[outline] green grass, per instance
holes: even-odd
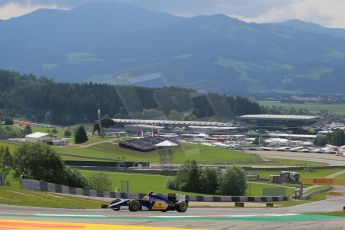
[[[314,202],[324,200],[327,198],[327,192],[322,192],[324,193],[320,193],[312,196],[310,197],[312,198],[307,201]]]
[[[104,137],[104,138],[97,135],[93,136],[88,136],[88,141],[84,143],[80,144],[83,145],[88,145],[93,144],[99,142],[110,140],[114,139],[114,137]],[[74,139],[73,140],[74,142]]]
[[[52,133],[54,132],[52,132],[53,128],[45,127],[38,127],[34,126],[33,125],[32,130],[33,133],[38,132],[48,133]],[[57,132],[56,134],[54,134],[54,135],[62,137],[64,137],[64,135],[65,129],[61,128],[56,128]],[[73,134],[73,130],[71,130],[72,132]]]
[[[2,141],[0,141],[0,147],[3,146],[4,147],[8,147],[10,152],[13,153],[14,153],[15,149],[16,151],[17,145],[9,143]]]
[[[268,159],[271,161],[262,161],[259,156],[227,149],[220,148],[201,145],[182,143],[180,147],[176,149],[173,161],[177,163],[183,163],[186,161],[195,159],[199,163],[226,163],[242,165],[252,165],[289,166],[308,166],[312,167],[329,165],[328,164],[319,162],[306,161],[279,159]],[[101,143],[87,148],[59,147],[55,148],[58,152],[77,156],[96,158],[103,158],[109,160],[120,160],[124,159],[127,161],[159,162],[159,157],[157,151],[146,153],[130,150],[119,147],[117,143]]]
[[[273,184],[265,183],[261,183],[249,182],[248,185],[246,192],[247,195],[250,196],[263,196],[263,189],[266,188],[280,188],[283,186]],[[284,187],[285,189],[286,195],[292,195],[295,187]]]
[[[335,177],[337,178],[341,178],[345,179],[345,173],[341,174]]]
[[[70,143],[73,144],[74,142],[74,136],[73,134],[75,129],[76,129],[80,126],[70,126],[72,127],[62,128],[56,128],[57,132],[57,133],[53,135],[56,135],[60,137],[65,137],[64,134],[65,130],[69,130],[73,133],[72,134],[70,138]],[[88,136],[88,141],[84,143],[82,143],[82,145],[86,145],[109,139],[111,138],[103,138],[97,135],[93,136]],[[32,127],[32,131],[33,133],[35,132],[52,133],[53,128],[45,127]],[[87,128],[87,132],[89,132],[92,130],[88,129]],[[88,125],[87,127],[89,128]]]
[[[19,189],[20,187],[20,183],[19,178],[15,177],[14,175],[14,171],[12,170],[7,176],[5,182],[6,182],[6,186],[8,186]]]
[[[310,112],[316,114],[320,113],[321,110],[326,110],[333,113],[341,115],[345,115],[345,104],[332,104],[312,103],[305,103],[301,104],[297,103],[283,103],[279,101],[259,101],[259,104],[265,106],[270,107],[274,106],[277,107],[281,106],[286,108],[289,109],[293,107],[297,110],[302,109],[306,109]]]
[[[183,143],[176,149],[173,161],[177,163],[183,163],[188,160],[197,160],[198,163],[217,163],[221,164],[225,163],[243,165],[266,165],[277,166],[281,165],[288,166],[323,166],[328,164],[316,162],[292,160],[278,159],[268,159],[271,161],[264,161],[258,156],[254,154],[246,153],[218,147],[214,147],[194,144]],[[116,139],[108,137],[102,138],[98,136],[89,137],[89,141],[82,144],[84,147],[67,146],[63,147],[53,147],[57,152],[61,153],[63,160],[80,160],[85,161],[89,160],[108,161],[120,160],[133,161],[159,162],[159,156],[157,151],[150,152],[146,153],[125,149],[118,146],[118,142],[123,139]],[[16,149],[16,145],[3,142],[0,142],[0,146],[8,146],[12,152]],[[86,145],[108,140],[112,142],[105,142],[86,147]],[[72,138],[70,142],[74,142]]]
[[[245,164],[260,162],[262,161],[260,157],[246,153],[217,147],[213,147],[195,144],[181,143],[181,145],[175,149],[173,161],[177,163],[183,163],[189,160],[197,160],[198,163],[241,164]],[[58,147],[55,148],[58,152],[78,156],[101,158],[112,160],[140,161],[149,162],[159,162],[159,155],[157,151],[154,151],[146,153],[125,149],[120,147],[115,143],[102,143],[86,148]]]
[[[327,193],[328,192],[323,192],[325,193],[322,193],[312,196],[312,198],[308,200],[298,200],[292,199],[288,201],[273,202],[275,207],[288,207],[298,205],[314,202],[319,201],[326,199]]]
[[[317,187],[310,189],[307,193],[307,194],[318,191],[322,189],[324,189],[328,187],[329,186],[317,186]]]
[[[275,208],[276,207],[289,207],[297,205],[305,204],[306,203],[311,203],[308,201],[304,200],[300,200],[290,199],[292,200],[285,201],[273,202]]]
[[[295,200],[293,199],[288,201],[274,202],[274,206],[281,207],[288,207],[303,204],[319,201],[324,200],[327,198],[327,193],[329,192],[324,192],[312,196],[311,199],[307,200]],[[328,187],[326,186],[322,186],[315,188],[311,189],[308,193],[318,190],[319,190],[324,187]]]
[[[324,215],[339,216],[344,216],[345,218],[345,211],[336,211],[338,212],[334,212],[320,213],[320,214]]]
[[[18,188],[6,186],[0,186],[0,203],[8,205],[31,206],[40,207],[59,208],[78,209],[99,208],[102,203],[101,201],[68,196],[59,194],[52,194],[45,192],[32,191],[26,190],[22,190]]]
[[[65,155],[62,154],[60,155],[63,161],[93,161],[104,162],[108,162],[111,160],[101,159],[94,158],[84,157],[73,156]]]

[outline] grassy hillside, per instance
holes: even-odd
[[[196,160],[200,163],[228,163],[232,164],[261,162],[262,161],[260,157],[246,153],[223,148],[192,144],[185,143],[181,143],[181,145],[175,149],[175,153],[173,161],[177,163],[183,163],[188,160]],[[126,149],[119,147],[117,143],[101,143],[85,148],[56,147],[55,149],[60,153],[70,154],[76,156],[94,157],[115,160],[137,161],[154,162],[159,162],[159,155],[157,151],[154,151],[145,153]]]
[[[333,104],[313,103],[302,103],[304,104],[296,103],[283,103],[279,101],[259,101],[259,104],[265,106],[270,107],[270,108],[274,106],[276,107],[280,107],[280,106],[287,109],[288,110],[292,108],[295,108],[296,110],[305,109],[314,114],[317,114],[321,112],[326,110],[329,112],[341,115],[345,115],[345,104]]]
[[[18,188],[6,186],[0,186],[0,204],[14,205],[27,206],[44,207],[59,208],[82,209],[95,208],[100,208],[102,202],[89,199],[80,198],[63,195],[59,194],[55,194],[44,192],[31,191],[27,190],[22,190]]]
[[[222,148],[190,144],[183,144],[176,150],[175,155],[174,162],[179,163],[183,163],[187,160],[196,160],[200,163],[223,163],[236,164],[246,166],[256,165],[279,166],[308,166],[312,167],[329,165],[325,163],[308,161],[277,159],[273,158],[268,161],[263,161],[258,156]],[[62,147],[53,147],[56,151],[60,153],[63,160],[74,161],[114,161],[118,160],[154,162],[159,162],[159,157],[157,151],[146,153],[139,152],[121,148],[117,144],[120,139],[106,138],[90,137],[88,142],[77,146],[73,145]],[[8,146],[12,154],[15,150],[17,145],[0,141],[0,146]],[[100,141],[103,143],[96,143]]]

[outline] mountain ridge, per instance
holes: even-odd
[[[92,81],[119,84],[129,84],[149,86],[185,86],[202,90],[209,90],[227,93],[236,91],[247,92],[272,91],[345,92],[340,83],[345,83],[343,63],[345,59],[345,39],[338,35],[343,30],[321,27],[313,27],[316,32],[311,31],[311,23],[293,21],[282,23],[269,24],[247,23],[225,15],[199,16],[187,18],[150,10],[124,3],[90,3],[71,10],[40,10],[18,18],[0,21],[0,47],[4,55],[0,56],[0,68],[17,70],[21,72],[50,77],[57,81],[78,82]]]

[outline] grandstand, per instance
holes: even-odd
[[[152,151],[156,149],[156,147],[155,145],[164,141],[168,140],[174,143],[178,143],[177,142],[175,139],[163,137],[155,136],[151,137],[146,137],[138,139],[133,139],[128,141],[122,142],[119,143],[119,146],[123,148],[139,151],[143,152],[147,152]]]
[[[284,127],[289,129],[290,128],[301,128],[304,126],[308,126],[313,124],[317,122],[319,118],[319,117],[315,116],[297,115],[283,115],[263,114],[257,114],[253,115],[247,115],[239,116],[238,119],[246,124],[247,127],[254,128],[273,128]]]
[[[195,126],[209,126],[226,127],[230,127],[234,124],[230,123],[215,122],[199,121],[186,121],[166,120],[151,120],[131,119],[113,119],[114,123],[118,125],[133,125],[133,124],[137,125],[139,124],[143,125],[168,126],[182,127]]]

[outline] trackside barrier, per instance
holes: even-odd
[[[40,181],[29,179],[21,179],[21,189],[50,192],[68,194],[75,195],[96,197],[113,198],[127,198],[127,194],[129,199],[140,199],[142,198],[147,194],[143,193],[129,193],[102,191],[98,191],[91,189],[85,189],[72,187]],[[186,200],[190,201],[209,202],[257,202],[268,202],[285,201],[290,200],[290,196],[261,196],[257,197],[253,196],[194,196],[186,195]]]

